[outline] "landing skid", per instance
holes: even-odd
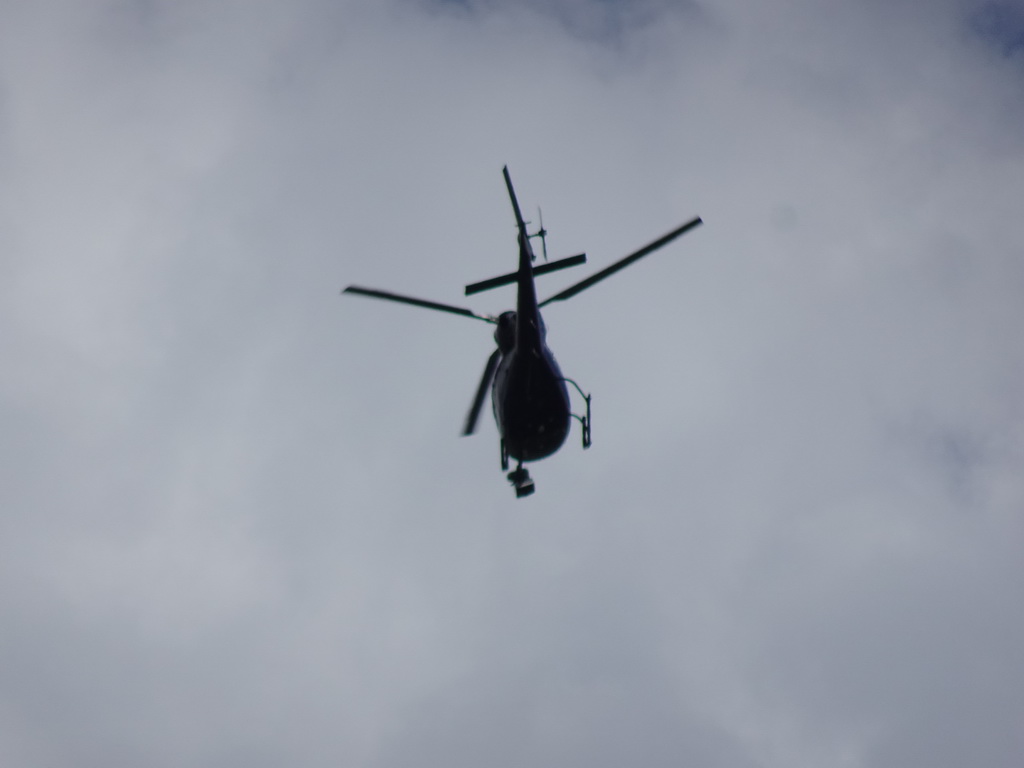
[[[592,445],[591,430],[591,395],[585,393],[574,380],[568,378],[564,378],[565,382],[572,384],[583,399],[585,403],[585,415],[569,414],[580,422],[582,429],[582,446],[584,450],[588,448]]]
[[[515,490],[517,499],[533,494],[535,490],[535,486],[527,471],[520,462],[515,470],[507,475],[508,480],[513,486]]]

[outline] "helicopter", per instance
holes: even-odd
[[[463,427],[462,436],[474,434],[487,390],[491,389],[493,410],[500,437],[501,468],[507,472],[510,458],[517,462],[516,468],[506,476],[519,498],[532,494],[536,486],[523,464],[546,458],[559,450],[567,438],[574,417],[581,423],[583,449],[591,446],[591,398],[572,380],[564,377],[546,341],[546,331],[540,309],[551,303],[568,299],[669,243],[703,222],[698,216],[589,277],[541,301],[537,299],[533,277],[585,263],[585,253],[547,263],[546,231],[541,217],[539,229],[531,234],[523,218],[507,166],[503,175],[516,220],[519,254],[518,269],[514,272],[465,286],[466,296],[508,284],[517,284],[517,308],[494,316],[477,313],[469,309],[369,288],[350,285],[341,292],[397,302],[472,318],[496,325],[494,336],[497,347],[488,359]],[[571,384],[585,401],[585,414],[578,415],[572,412],[567,384]],[[537,265],[531,242],[540,238],[545,263]]]

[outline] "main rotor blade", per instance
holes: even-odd
[[[462,435],[467,436],[472,434],[475,430],[481,408],[492,380],[501,355],[500,350],[496,349],[491,355],[487,362],[471,407],[467,415]]]
[[[492,323],[497,323],[496,318],[476,313],[471,310],[431,301],[410,297],[388,292],[354,286],[348,286],[341,293],[348,293],[393,301],[470,317]]]
[[[692,220],[611,265],[603,270],[549,298],[540,303],[538,307],[542,307],[550,303],[570,298],[629,265],[646,255],[662,247],[691,229],[703,223],[701,217],[697,217]]]

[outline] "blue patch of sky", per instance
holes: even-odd
[[[983,5],[970,16],[969,21],[971,28],[983,39],[998,47],[1005,57],[1010,57],[1024,50],[1024,4],[1013,2],[991,2]]]
[[[634,29],[641,28],[652,23],[663,13],[673,11],[693,10],[697,5],[691,0],[585,0],[581,2],[566,2],[558,0],[425,0],[425,4],[438,7],[453,8],[470,12],[483,12],[504,8],[527,8],[544,14],[554,19],[568,32],[577,37],[613,43],[621,43],[624,36]]]

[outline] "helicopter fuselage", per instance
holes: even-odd
[[[520,462],[535,461],[555,453],[563,444],[569,431],[571,421],[569,396],[564,378],[545,340],[546,330],[540,312],[534,283],[533,264],[535,256],[508,173],[505,168],[505,178],[517,222],[519,253],[516,312],[504,312],[498,319],[495,338],[501,353],[492,389],[492,400],[496,422],[503,441],[503,452]]]
[[[507,454],[520,462],[535,461],[554,454],[565,442],[571,426],[570,402],[565,380],[552,353],[541,338],[530,344],[519,344],[502,356],[497,368],[492,389],[492,400],[495,419]]]

